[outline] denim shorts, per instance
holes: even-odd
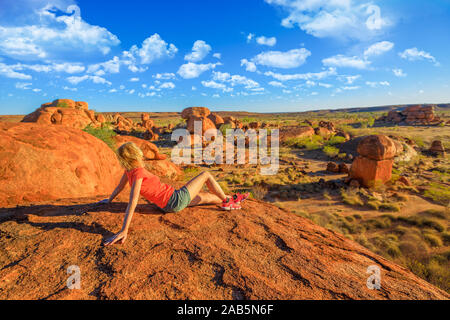
[[[190,194],[187,188],[185,187],[180,188],[182,189],[176,190],[174,191],[167,204],[163,209],[166,213],[171,213],[178,212],[184,209],[190,204],[191,200]]]

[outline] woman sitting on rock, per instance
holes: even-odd
[[[240,202],[248,198],[249,194],[236,194],[232,197],[227,197],[217,182],[209,172],[204,172],[192,179],[184,186],[177,191],[173,186],[161,182],[158,177],[149,172],[144,168],[143,153],[134,143],[129,142],[122,145],[117,152],[119,160],[122,165],[126,170],[121,179],[118,185],[110,197],[100,202],[102,204],[111,203],[116,196],[125,188],[127,181],[131,187],[130,197],[126,212],[122,230],[118,233],[105,241],[105,245],[110,245],[117,242],[124,243],[127,237],[128,230],[137,204],[138,204],[140,194],[149,201],[155,204],[165,212],[178,212],[189,206],[194,206],[206,204],[221,204],[222,210],[228,210],[241,209]],[[201,191],[205,183],[211,193],[205,193]]]

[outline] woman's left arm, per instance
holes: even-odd
[[[130,197],[121,231],[112,237],[106,240],[104,244],[106,246],[113,244],[119,241],[122,245],[126,240],[127,236],[129,227],[136,207],[138,203],[143,179],[141,178],[135,181],[132,186],[130,193]]]

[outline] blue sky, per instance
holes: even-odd
[[[201,105],[216,110],[241,110],[262,112],[301,111],[316,109],[373,106],[390,104],[450,102],[450,1],[388,0],[244,0],[185,1],[177,0],[156,1],[52,0],[0,0],[0,114],[28,114],[45,102],[60,98],[87,101],[92,109],[99,111],[179,111],[188,106]]]

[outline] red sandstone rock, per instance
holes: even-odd
[[[333,136],[334,132],[325,127],[319,127],[315,128],[315,134],[320,136],[322,137],[326,140],[330,139]]]
[[[391,179],[392,171],[393,159],[383,160],[379,160],[379,161],[360,156],[357,156],[353,162],[350,171],[350,177],[354,179],[358,179],[364,187],[370,187],[379,183],[385,183]]]
[[[191,108],[187,108],[182,111],[181,116],[184,119],[188,120],[191,116],[202,117],[207,117],[211,113],[209,109],[205,107],[189,107]]]
[[[289,139],[294,138],[303,138],[312,136],[316,133],[312,127],[284,127],[280,129],[280,141],[284,142]]]
[[[433,141],[431,146],[429,150],[429,152],[431,152],[434,156],[441,155],[439,156],[445,155],[445,149],[443,145],[442,141],[438,140],[434,140],[436,141]]]
[[[187,122],[187,130],[192,134],[194,133],[195,125],[195,121],[198,121],[202,123],[202,127],[201,125],[202,130],[202,134],[204,134],[207,130],[212,129],[216,129],[216,127],[214,123],[208,118],[203,117],[191,116]]]
[[[217,114],[211,113],[212,114],[208,115],[208,118],[215,124],[216,128],[220,128],[220,127],[224,122],[223,118]]]
[[[120,166],[114,153],[105,143],[91,135],[80,130],[63,126],[43,125],[32,123],[0,123],[0,206],[57,199],[61,198],[86,197],[97,195],[106,195],[112,192],[122,173]]]
[[[339,173],[339,167],[336,163],[332,162],[329,162],[327,165],[327,169],[325,169],[329,172],[335,173]]]
[[[340,165],[339,163],[339,173],[348,174],[350,171],[348,167],[345,163],[341,163]]]
[[[1,299],[149,299],[230,300],[235,299],[270,300],[331,299],[383,299],[398,300],[449,299],[450,295],[425,281],[404,268],[378,255],[337,233],[316,225],[309,220],[292,214],[273,205],[248,199],[239,212],[226,213],[219,211],[217,206],[210,205],[186,209],[176,214],[164,214],[141,199],[137,208],[125,244],[104,247],[101,242],[121,228],[129,194],[125,192],[110,206],[94,207],[89,204],[102,198],[82,199],[43,204],[38,207],[25,207],[2,212],[4,220],[0,225],[0,252],[9,254],[0,254]],[[67,290],[67,268],[71,265],[78,265],[81,271],[81,289]],[[367,268],[377,264],[381,273],[381,290],[370,290],[366,285],[368,277]],[[19,213],[25,218],[21,222],[16,218]]]
[[[358,144],[357,151],[361,156],[374,160],[378,160],[391,159],[396,155],[396,150],[394,142],[389,138],[385,136],[381,135],[373,135],[365,138]]]

